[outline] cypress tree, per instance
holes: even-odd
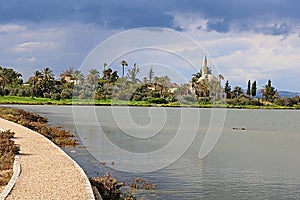
[[[251,89],[251,82],[252,81],[248,80],[247,91],[246,90],[246,95],[250,96],[249,97],[250,99]]]
[[[225,84],[225,86],[224,90],[226,94],[226,98],[231,98],[230,95],[231,90],[231,86],[229,85],[229,81],[227,80]]]
[[[252,84],[251,93],[253,97],[256,96],[257,92],[257,87],[256,82],[255,80]]]

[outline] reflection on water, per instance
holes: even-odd
[[[300,123],[300,112],[288,110],[228,110],[226,114],[226,122],[220,140],[206,159],[198,160],[198,153],[202,139],[210,120],[210,109],[200,109],[201,117],[199,124],[199,132],[190,148],[178,160],[167,167],[154,172],[141,174],[120,172],[110,168],[111,164],[109,160],[102,160],[107,162],[106,166],[102,165],[84,148],[75,148],[76,153],[71,153],[71,149],[65,149],[84,169],[89,176],[94,176],[109,171],[118,179],[130,183],[136,177],[142,177],[153,183],[159,183],[158,189],[154,191],[143,191],[139,190],[132,192],[138,197],[144,199],[300,199],[300,155]],[[130,151],[142,152],[153,151],[164,146],[173,138],[180,119],[180,112],[174,108],[166,109],[172,117],[166,122],[163,130],[151,138],[145,140],[141,139],[137,140],[128,134],[125,138],[120,128],[114,124],[112,117],[109,113],[110,107],[96,107],[96,114],[101,122],[101,126],[109,139],[119,146]],[[85,136],[81,139],[90,141],[90,145],[98,145],[93,143],[97,130],[94,123],[82,120],[77,130],[75,126],[71,107],[63,106],[17,106],[24,109],[38,113],[48,118],[51,124],[60,126],[73,132],[79,131],[85,131]],[[132,108],[131,113],[135,122],[141,126],[146,126],[152,121],[146,113],[141,118],[141,108]],[[232,129],[245,127],[245,131]],[[115,160],[115,165],[119,164]]]

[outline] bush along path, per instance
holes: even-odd
[[[19,148],[12,139],[14,138],[15,133],[8,130],[6,131],[0,131],[0,187],[7,185],[12,176],[13,172],[13,167],[15,155],[17,155],[18,154],[20,149]]]
[[[4,107],[0,107],[0,117],[2,118],[19,124],[43,135],[57,145],[62,147],[69,146],[74,146],[78,144],[76,138],[69,132],[61,129],[57,127],[52,127],[47,124],[48,120],[36,114],[32,113],[19,109]],[[126,185],[124,182],[119,182],[108,174],[106,174],[102,177],[94,177],[89,179],[92,185],[96,187],[98,191],[101,195],[103,199],[130,200],[136,199],[130,193],[121,191],[120,188]],[[14,136],[14,133],[10,131],[5,131],[6,137],[11,138]],[[42,144],[36,144],[36,141],[31,141],[32,145],[42,148]],[[13,158],[10,162],[11,166],[13,166]],[[15,151],[16,153],[20,150],[16,147]],[[12,167],[11,169],[11,175],[12,173]],[[10,180],[7,178],[7,182]],[[13,197],[19,197],[18,195]]]
[[[36,114],[32,113],[19,109],[4,107],[0,107],[0,117],[7,120],[17,123],[28,128],[41,134],[59,146],[63,147],[66,146],[73,146],[78,144],[78,143],[75,138],[74,135],[67,131],[60,129],[57,127],[52,127],[47,124],[48,120]]]
[[[21,166],[21,172],[13,188],[7,197],[6,200],[15,199],[71,199],[94,199],[90,183],[88,179],[81,168],[64,152],[56,145],[48,139],[38,133],[20,125],[4,119],[0,117],[0,128],[4,130],[10,130],[15,132],[15,142],[20,145],[20,154],[19,158]]]

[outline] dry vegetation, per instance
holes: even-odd
[[[135,198],[129,193],[124,193],[119,189],[124,186],[125,186],[125,183],[123,182],[119,182],[108,173],[106,173],[105,176],[101,177],[96,177],[90,178],[90,181],[92,185],[96,186],[97,189],[101,195],[101,196],[103,199],[104,200],[109,200],[113,199],[116,200],[133,200],[137,199]]]
[[[0,107],[0,117],[11,121],[19,124],[39,133],[43,135],[52,141],[56,144],[60,146],[64,146],[77,145],[77,142],[74,137],[70,132],[60,129],[56,127],[50,127],[47,123],[47,119],[35,114],[19,109],[3,107]],[[14,157],[19,151],[19,146],[16,145],[12,139],[15,133],[8,130],[6,131],[0,132],[0,186],[5,186],[9,181],[13,173],[13,169]]]
[[[2,186],[6,185],[9,181],[13,173],[13,168],[14,158],[17,153],[18,155],[19,149],[19,148],[14,142],[12,139],[14,136],[14,134],[15,133],[8,130],[6,131],[0,131],[0,186]]]
[[[32,113],[19,109],[3,107],[0,107],[0,117],[19,124],[39,133],[43,135],[52,141],[56,144],[60,146],[68,146],[77,145],[77,142],[74,136],[70,132],[60,129],[57,127],[52,127],[47,124],[47,119],[40,116],[36,114]]]
[[[119,182],[113,177],[108,173],[107,172],[104,176],[100,177],[96,177],[90,178],[90,181],[92,185],[96,186],[96,187],[104,200],[108,200],[112,199],[119,200],[134,200],[137,198],[133,197],[129,191],[123,190],[121,191],[120,189],[125,186],[125,182]],[[138,177],[134,179],[134,181],[130,183],[130,191],[137,190],[156,190],[158,186],[158,183],[152,184],[148,181],[146,179]]]

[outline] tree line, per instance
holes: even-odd
[[[74,67],[71,67],[60,74],[58,79],[56,79],[52,69],[48,67],[35,71],[31,77],[25,82],[22,79],[22,74],[8,68],[0,67],[0,95],[3,96],[39,97],[50,98],[54,100],[77,98],[78,99],[87,99],[104,100],[108,99],[125,100],[146,100],[155,99],[159,101],[167,102],[174,101],[175,91],[169,90],[177,84],[171,83],[170,79],[167,75],[161,76],[155,76],[153,68],[150,68],[148,75],[141,80],[137,77],[140,72],[140,68],[137,63],[134,63],[132,67],[125,72],[125,68],[128,67],[128,63],[124,60],[120,63],[122,67],[122,72],[121,76],[111,68],[107,68],[107,64],[103,63],[103,69],[101,74],[97,69],[90,69],[86,76],[79,70],[75,70]]]
[[[257,86],[257,82],[255,81],[251,83],[251,80],[248,80],[246,90],[245,92],[240,86],[236,86],[232,89],[230,85],[228,79],[226,82],[224,86],[224,91],[226,95],[227,99],[227,103],[237,105],[258,105],[258,106],[266,104],[274,104],[280,106],[300,106],[300,98],[299,96],[289,97],[279,97],[279,95],[277,89],[272,85],[272,81],[269,79],[267,82],[267,84],[263,86],[260,90],[261,97],[257,96],[258,90]]]
[[[0,67],[0,96],[40,97],[49,98],[54,100],[67,99],[85,99],[106,100],[110,99],[121,100],[149,101],[155,103],[166,103],[170,102],[193,103],[201,101],[209,101],[216,97],[212,90],[222,91],[226,98],[226,103],[236,105],[262,105],[268,103],[283,106],[291,106],[300,105],[300,97],[294,97],[290,98],[284,97],[279,98],[278,91],[274,88],[270,78],[260,91],[262,96],[258,97],[257,81],[248,80],[245,92],[239,85],[232,88],[228,80],[225,82],[224,87],[204,82],[201,87],[202,94],[197,94],[194,89],[200,86],[196,84],[201,75],[201,71],[192,75],[190,83],[180,84],[172,83],[170,78],[166,75],[162,76],[156,76],[153,68],[150,68],[146,76],[140,80],[138,76],[141,70],[136,62],[131,66],[124,60],[120,62],[121,67],[121,75],[116,71],[111,68],[104,62],[102,72],[100,72],[96,69],[90,69],[85,77],[82,72],[71,67],[59,74],[59,78],[55,78],[55,75],[50,67],[46,67],[33,73],[28,80],[24,82],[21,74],[10,68]],[[209,98],[202,99],[201,96],[210,91]],[[221,75],[219,75],[220,82],[225,78]]]

